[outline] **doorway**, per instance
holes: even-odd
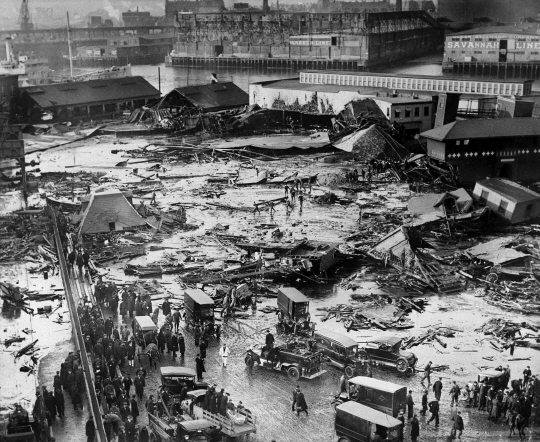
[[[506,63],[507,61],[507,53],[508,41],[506,40],[500,40],[499,51],[499,62]]]

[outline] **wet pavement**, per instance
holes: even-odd
[[[260,297],[259,312],[248,318],[234,321],[223,329],[222,342],[227,342],[232,350],[228,368],[222,369],[216,342],[211,341],[206,362],[206,380],[226,389],[235,403],[241,400],[257,417],[257,434],[248,437],[254,441],[330,441],[334,438],[332,409],[330,403],[338,388],[339,371],[329,368],[326,374],[315,380],[290,381],[285,374],[269,371],[256,367],[252,376],[248,376],[244,362],[245,351],[251,344],[262,344],[252,330],[274,329],[276,315],[261,313],[262,306],[276,306],[276,299]],[[518,347],[513,357],[531,357],[530,361],[508,361],[509,353],[496,353],[475,330],[490,318],[499,317],[517,321],[538,321],[534,318],[507,312],[488,304],[471,290],[455,295],[427,295],[429,303],[424,313],[413,312],[408,316],[414,321],[414,329],[399,331],[360,330],[348,334],[360,342],[388,335],[404,337],[423,334],[430,326],[445,325],[459,330],[454,338],[442,338],[449,345],[445,350],[436,344],[422,345],[411,349],[419,358],[419,368],[430,360],[436,365],[448,364],[450,369],[441,373],[444,385],[440,428],[428,427],[421,417],[420,441],[445,441],[451,427],[451,412],[448,392],[452,379],[461,385],[475,379],[482,367],[510,366],[514,378],[519,376],[527,364],[537,373],[540,366],[540,351]],[[229,255],[210,237],[200,237],[202,233],[220,223],[229,225],[228,233],[235,235],[255,235],[264,240],[265,233],[256,227],[262,223],[277,223],[290,240],[308,238],[326,241],[337,241],[357,231],[358,206],[321,206],[308,199],[301,214],[298,207],[288,216],[280,205],[275,215],[228,211],[197,205],[187,210],[188,222],[200,226],[196,230],[176,233],[166,239],[166,245],[180,249],[197,250],[217,259]],[[92,140],[42,153],[42,171],[99,171],[124,181],[135,181],[130,169],[109,167],[122,159],[110,150],[120,148],[127,149],[148,144],[148,140],[134,140],[120,146],[107,137],[100,137],[100,144]],[[251,206],[253,202],[283,196],[282,187],[255,186],[244,188],[225,188],[226,194],[218,199],[201,198],[193,194],[206,183],[204,177],[167,182],[165,191],[157,191],[158,202],[165,207],[174,202],[194,203],[207,202]],[[374,281],[376,275],[388,271],[380,268],[368,268],[362,276],[360,290],[346,290],[337,284],[341,278],[360,270],[356,268],[340,268],[335,280],[327,284],[307,284],[299,280],[292,282],[311,299],[310,310],[315,321],[319,323],[318,308],[350,303],[350,295],[354,293],[394,294],[378,286]],[[47,322],[41,327],[37,318],[33,326],[37,333],[58,336],[49,342],[49,352],[42,360],[39,379],[50,384],[54,373],[70,350],[70,327],[61,332]],[[464,440],[488,441],[507,440],[508,426],[488,422],[486,414],[460,406],[465,423]],[[86,421],[88,411],[74,412],[66,394],[66,423],[56,422],[53,431],[58,442],[82,439],[82,423]],[[343,166],[324,164],[308,159],[295,158],[263,165],[268,168],[321,172],[320,181],[340,171]],[[198,174],[236,171],[239,162],[231,161],[200,165],[166,165],[170,174]],[[422,387],[419,374],[408,377],[400,376],[394,370],[375,368],[372,376],[404,385],[411,390],[419,409]],[[182,365],[195,368],[196,347],[190,334],[185,332],[187,348],[185,360],[172,361],[171,355],[163,355],[158,365]],[[292,390],[299,383],[309,406],[309,416],[298,417],[291,412]],[[143,404],[150,394],[156,395],[159,380],[156,372],[151,370],[143,400],[138,404],[143,416],[138,421],[147,423]],[[121,263],[108,263],[106,280],[129,281],[135,279],[124,274]],[[159,280],[175,297],[183,292],[175,275],[165,275]],[[161,259],[165,252],[159,251],[128,261],[132,264],[148,264]],[[26,324],[22,316],[17,319],[2,318],[2,329],[25,328]],[[24,397],[11,392],[2,385],[1,401],[12,402]],[[321,326],[346,334],[343,324],[331,319]],[[369,307],[368,311],[384,316],[393,313],[391,306]],[[540,440],[540,431],[532,424],[527,441]],[[14,269],[9,278],[24,273]],[[482,356],[494,356],[493,362],[485,361]],[[410,430],[406,426],[405,433],[408,442]],[[67,165],[85,165],[63,169]],[[5,366],[7,370],[15,370],[14,366]]]

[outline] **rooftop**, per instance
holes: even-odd
[[[450,34],[446,37],[458,36],[463,35],[471,35],[492,34],[497,33],[506,33],[522,35],[532,35],[536,36],[540,35],[540,28],[533,26],[486,26]]]
[[[540,194],[533,191],[510,180],[503,178],[490,178],[484,180],[478,181],[477,184],[485,188],[504,196],[508,199],[514,202],[519,202],[540,199]]]
[[[540,136],[540,119],[534,118],[505,118],[501,119],[491,119],[469,120],[456,121],[422,133],[419,135],[422,137],[439,141],[444,141],[470,139],[501,138],[522,137],[529,137]]]
[[[225,108],[245,106],[249,104],[249,98],[248,94],[233,82],[226,82],[222,83],[214,83],[202,85],[189,86],[180,88],[173,89],[177,92],[182,95],[196,106],[202,108],[207,111],[215,110]]]
[[[98,103],[133,100],[151,98],[159,98],[160,94],[159,91],[141,76],[116,78],[82,81],[77,81],[65,83],[43,85],[28,87],[23,89],[30,97],[34,101],[41,107],[45,109],[55,107],[79,105]]]
[[[374,101],[375,100],[386,102],[394,104],[407,104],[428,103],[432,103],[434,98],[421,98],[405,97],[401,96],[395,97],[392,96],[388,97],[382,96],[384,97],[374,97]]]

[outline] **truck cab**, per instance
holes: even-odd
[[[397,417],[400,411],[405,409],[407,388],[390,382],[363,376],[358,376],[348,380],[348,392],[340,394],[333,404],[335,411],[341,403],[354,401],[379,411],[393,417]]]
[[[196,371],[190,368],[175,366],[162,366],[160,369],[162,389],[167,389],[171,395],[179,395],[184,387],[187,387],[189,391],[200,389],[208,389],[208,383],[196,381]]]
[[[295,322],[304,321],[310,322],[309,306],[309,302],[308,298],[295,288],[291,287],[283,287],[278,289],[278,297],[277,301],[279,310],[285,320],[286,319],[291,320]]]
[[[198,323],[214,323],[214,301],[205,293],[200,289],[186,289],[184,292],[184,302],[185,318],[187,323],[195,324]]]
[[[133,330],[136,342],[144,348],[145,348],[152,343],[156,343],[155,339],[157,336],[157,327],[156,325],[149,316],[135,316],[133,323]],[[153,331],[154,333],[154,338],[151,338]]]
[[[313,339],[315,342],[315,349],[323,354],[326,362],[333,366],[343,370],[347,377],[351,378],[356,374],[364,372],[363,363],[358,357],[358,344],[355,340],[348,336],[328,330],[320,329],[314,333]]]
[[[507,381],[508,374],[504,371],[497,370],[493,369],[489,369],[491,370],[486,370],[478,374],[478,383],[481,385],[485,380],[489,386],[494,388],[496,392],[497,391],[502,389],[505,390],[508,380]]]
[[[336,408],[335,425],[335,431],[338,438],[338,442],[401,442],[403,439],[403,431],[401,421],[377,410],[355,402],[347,402],[340,405]]]

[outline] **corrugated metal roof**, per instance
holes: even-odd
[[[142,226],[146,224],[144,220],[129,202],[121,191],[115,189],[106,192],[94,193],[82,218],[80,230],[80,234],[90,234],[110,232],[110,223],[115,223],[115,230],[120,230],[131,227]]]
[[[203,110],[208,111],[244,106],[249,104],[249,95],[238,86],[232,82],[226,82],[222,83],[215,83],[203,85],[190,86],[174,89],[195,105],[193,106],[201,107]]]
[[[434,129],[429,130],[420,134],[421,137],[441,141],[472,139],[495,138],[525,137],[530,136],[540,136],[540,120],[536,118],[504,118],[498,119],[463,120],[450,123]]]
[[[527,201],[540,200],[540,194],[533,191],[510,180],[502,178],[490,178],[488,179],[478,181],[477,184],[502,196],[506,199],[517,203]]]
[[[36,87],[22,88],[42,109],[52,108],[62,106],[68,106],[132,100],[147,99],[155,99],[160,97],[159,91],[141,76],[93,80],[55,84],[43,85]]]
[[[516,26],[486,26],[459,32],[447,35],[447,37],[460,36],[465,35],[478,35],[487,34],[506,33],[524,35],[538,36],[540,33],[538,27],[534,26],[524,26],[520,27]]]

